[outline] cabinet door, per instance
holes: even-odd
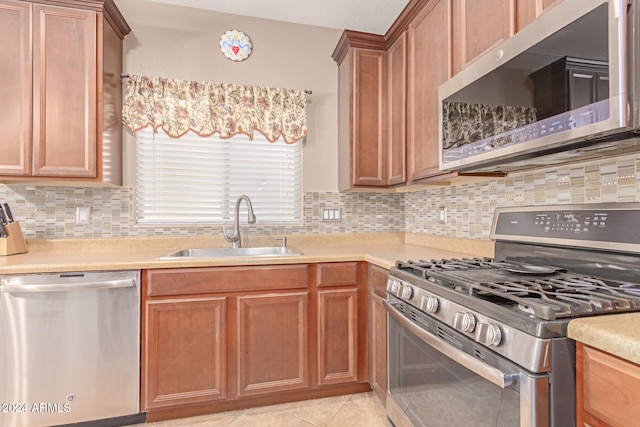
[[[579,69],[568,69],[568,110],[574,109],[609,98],[609,76],[607,71],[591,70],[587,68]]]
[[[31,164],[31,95],[32,91],[31,44],[31,5],[25,2],[8,0],[0,0],[0,100],[0,127],[2,131],[0,138],[0,145],[2,149],[0,157],[0,175],[29,175]]]
[[[318,290],[318,384],[323,385],[357,381],[358,373],[357,369],[358,353],[358,300],[357,295],[359,290],[355,289],[323,290]]]
[[[355,48],[353,52],[353,84],[351,141],[352,183],[357,186],[386,186],[386,52]]]
[[[515,0],[447,0],[450,2],[452,21],[452,29],[453,75],[464,68],[471,62],[489,49],[510,37],[515,31]]]
[[[237,342],[238,396],[247,396],[305,388],[309,388],[308,361],[308,337],[307,292],[287,293],[252,295],[238,297]]]
[[[576,348],[577,368],[577,426],[636,426],[640,417],[640,366],[593,348],[578,343]]]
[[[96,77],[97,59],[97,12],[92,11],[34,4],[33,82],[33,175],[38,176],[63,176],[96,177],[97,111],[97,81]]]
[[[516,0],[516,31],[519,31],[537,18],[543,13],[560,3],[563,0]]]
[[[144,342],[145,348],[143,354],[145,371],[143,376],[145,380],[143,410],[168,407],[180,404],[200,403],[219,400],[226,398],[226,344],[225,325],[226,297],[209,298],[177,299],[157,301],[151,301],[146,304],[146,338]]]
[[[407,73],[406,42],[407,36],[404,32],[400,37],[389,49],[387,54],[388,72],[387,76],[388,82],[387,86],[388,116],[387,143],[387,182],[390,186],[406,182],[406,103],[407,95],[406,79]]]
[[[386,399],[387,389],[387,318],[386,311],[382,305],[382,301],[385,296],[388,277],[388,270],[369,263],[368,270],[368,286],[369,296],[368,300],[369,306],[368,338],[369,364],[369,378],[371,386],[383,403]]]
[[[369,295],[370,324],[369,337],[370,356],[369,361],[370,365],[369,367],[370,383],[373,389],[382,401],[386,401],[387,385],[387,320],[386,311],[382,303],[383,298],[372,290]]]
[[[409,51],[408,58],[409,67],[408,78],[408,140],[407,157],[409,182],[439,174],[439,119],[438,86],[448,79],[449,44],[447,32],[447,7],[446,0],[430,1],[423,10],[409,25],[408,34]]]

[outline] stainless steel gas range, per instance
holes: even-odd
[[[390,271],[385,306],[388,312],[388,392],[387,407],[389,418],[395,426],[575,426],[575,343],[566,337],[567,325],[572,318],[640,310],[640,203],[626,204],[570,205],[536,208],[504,208],[496,211],[491,232],[495,245],[495,258],[398,261]]]

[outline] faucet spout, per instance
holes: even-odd
[[[248,216],[247,220],[250,225],[256,222],[256,217],[253,211],[252,205],[251,201],[249,197],[245,195],[241,195],[237,200],[235,205],[234,218],[234,229],[231,234],[227,233],[226,226],[223,226],[223,235],[226,241],[231,242],[233,248],[241,248],[241,240],[239,224],[239,210],[241,203],[243,200],[246,202],[248,210]]]

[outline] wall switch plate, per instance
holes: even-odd
[[[443,224],[446,223],[447,223],[447,207],[445,206],[440,206],[439,209],[439,218],[438,222]]]
[[[91,222],[91,207],[76,207],[76,224],[79,225],[90,224]]]
[[[339,208],[322,208],[321,211],[321,219],[323,222],[328,221],[341,221],[341,212]]]

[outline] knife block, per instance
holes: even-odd
[[[7,238],[0,238],[0,256],[4,256],[28,252],[27,245],[20,226],[18,222],[14,221],[5,226],[8,236]]]

